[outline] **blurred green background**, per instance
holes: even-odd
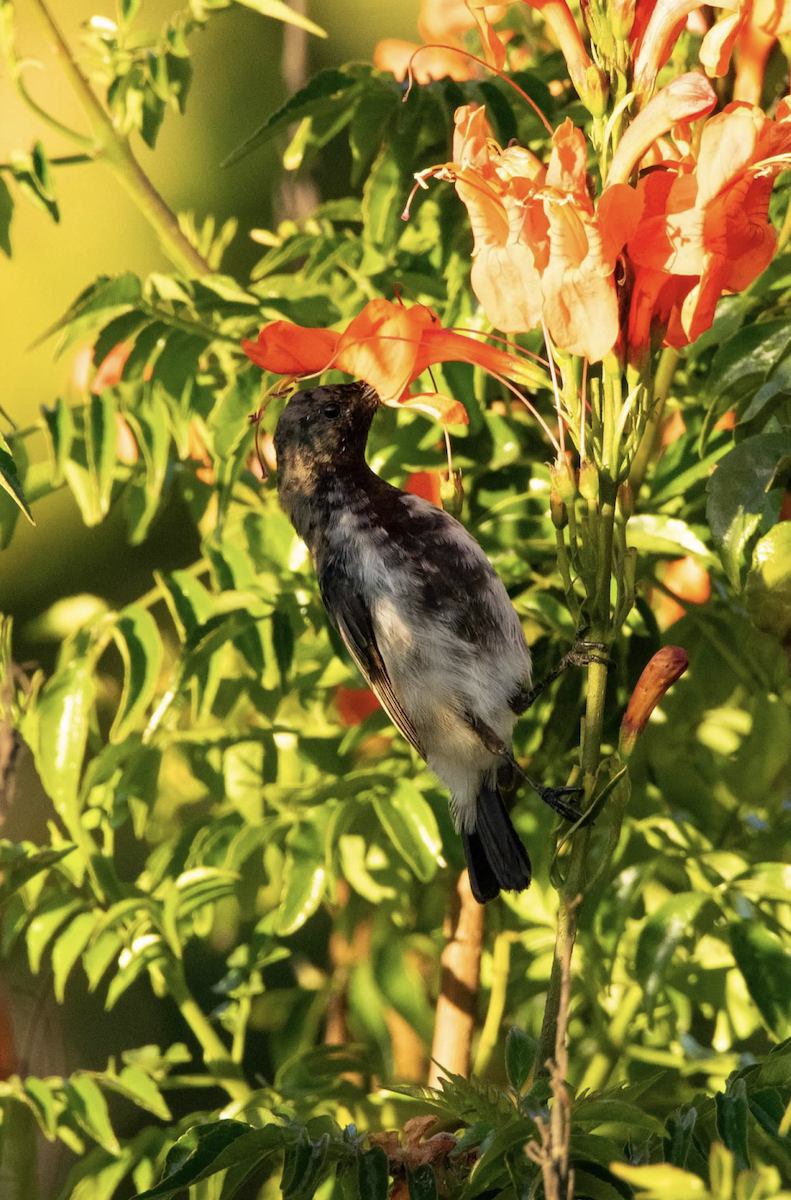
[[[194,212],[199,222],[212,212],[219,223],[236,216],[241,226],[224,260],[224,270],[242,279],[261,252],[245,234],[246,229],[272,226],[282,172],[276,150],[268,147],[225,171],[217,166],[288,95],[280,72],[284,26],[239,5],[213,15],[205,30],[191,35],[193,83],[184,118],[168,110],[154,153],[136,135],[132,143],[142,165],[175,212]],[[0,254],[0,340],[4,368],[0,404],[21,428],[36,422],[42,404],[51,405],[60,394],[74,402],[77,398],[71,376],[74,350],[56,360],[56,339],[33,345],[96,276],[130,269],[141,275],[168,267],[153,232],[109,171],[96,163],[57,168],[56,182],[61,218],[59,226],[22,198],[17,204],[11,231],[13,258]],[[127,547],[119,512],[95,529],[85,529],[70,492],[65,489],[35,505],[36,529],[22,521],[0,571],[0,610],[15,616],[19,653],[41,653],[25,636],[25,624],[61,596],[94,590],[114,603],[126,602],[147,585],[153,567],[183,566],[198,554],[193,529],[171,505],[142,548]],[[416,38],[417,0],[386,3],[382,0],[308,0],[308,15],[328,32],[327,40],[307,36],[308,72],[354,60],[370,60],[376,41],[385,37]],[[86,119],[30,7],[22,0],[17,7],[20,51],[42,65],[25,73],[28,87],[38,101],[67,125],[86,131]],[[8,78],[0,78],[0,159],[41,139],[50,157],[74,153],[74,145],[45,127],[21,102]],[[79,0],[53,0],[52,10],[71,46],[77,47],[82,24],[96,14],[115,18],[114,4]],[[144,0],[137,26],[157,30],[175,8],[168,0]],[[332,168],[344,166],[329,154],[318,164],[323,194],[333,193]],[[43,437],[30,442],[33,458],[45,456]]]

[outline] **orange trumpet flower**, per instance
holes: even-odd
[[[768,206],[774,178],[791,164],[791,97],[780,102],[774,121],[757,108],[735,103],[706,122],[695,167],[683,162],[678,170],[655,171],[640,179],[637,189],[643,203],[643,217],[628,244],[629,257],[641,269],[660,273],[651,286],[656,296],[673,279],[686,279],[675,299],[667,336],[671,344],[680,346],[695,340],[712,322],[719,295],[744,289],[766,268],[773,256],[778,238],[768,220]]]
[[[528,331],[544,319],[553,340],[561,349],[599,362],[614,346],[619,333],[617,296],[613,276],[617,256],[636,226],[640,212],[635,191],[622,181],[606,188],[595,209],[588,187],[585,135],[568,120],[553,134],[551,158],[547,167],[523,147],[512,146],[503,151],[490,139],[484,109],[460,108],[455,115],[454,162],[433,170],[438,177],[452,180],[468,210],[475,244],[471,285],[490,321],[505,332]]]
[[[467,415],[460,401],[440,393],[411,394],[409,387],[429,366],[447,361],[460,361],[477,365],[497,376],[532,387],[545,383],[542,371],[527,360],[460,333],[443,329],[435,312],[419,303],[408,308],[383,299],[371,300],[341,333],[327,329],[305,328],[280,320],[262,328],[256,342],[243,341],[242,348],[253,363],[272,373],[300,377],[317,375],[336,368],[370,384],[386,405],[421,409],[444,423],[467,423]]]

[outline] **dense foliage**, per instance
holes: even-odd
[[[468,213],[442,174],[400,219],[416,174],[450,161],[455,111],[484,104],[497,143],[527,147],[544,162],[551,142],[538,114],[508,83],[514,79],[550,125],[591,129],[597,154],[639,101],[601,47],[623,5],[583,6],[612,95],[588,97],[535,10],[511,5],[506,74],[475,67],[407,88],[387,70],[361,63],[321,72],[255,131],[230,161],[288,133],[287,169],[321,177],[322,155],[350,148],[347,195],[254,235],[265,250],[247,280],[222,274],[223,255],[236,228],[172,218],[128,150],[135,130],[152,146],[167,109],[183,110],[190,84],[189,34],[229,1],[194,2],[158,35],[141,34],[137,2],[122,0],[117,20],[93,20],[79,65],[66,58],[93,131],[74,135],[80,154],[104,159],[155,225],[175,269],[100,278],[76,299],[38,352],[92,347],[80,405],[42,396],[41,422],[0,441],[2,546],[50,491],[69,488],[88,527],[123,505],[130,544],[141,544],[175,498],[197,530],[201,556],[186,570],[163,561],[147,592],[118,612],[99,594],[60,602],[39,619],[39,631],[59,644],[52,672],[16,667],[10,622],[2,626],[4,732],[27,745],[52,806],[48,843],[0,843],[3,954],[27,960],[61,1005],[82,994],[81,974],[111,1010],[127,992],[181,1013],[172,1045],[120,1046],[106,1068],[1,1081],[2,1163],[9,1196],[28,1197],[43,1136],[71,1152],[62,1200],[122,1197],[362,1197],[550,1196],[572,1167],[574,1197],[791,1196],[791,697],[785,652],[791,636],[791,537],[785,486],[791,466],[791,230],[787,174],[775,186],[769,211],[782,230],[775,258],[749,285],[721,299],[711,326],[662,350],[644,343],[632,440],[622,477],[576,478],[577,457],[554,454],[543,429],[507,387],[470,362],[442,361],[421,384],[462,401],[470,424],[452,429],[453,477],[436,421],[394,404],[378,413],[369,444],[372,465],[387,480],[440,495],[486,549],[523,620],[539,678],[598,620],[614,647],[601,716],[602,757],[586,795],[596,819],[573,833],[521,790],[512,815],[535,863],[530,891],[506,895],[485,910],[473,1073],[426,1087],[437,1000],[446,985],[440,962],[463,858],[442,790],[368,697],[322,608],[310,563],[263,475],[250,417],[281,380],[250,363],[240,344],[273,320],[341,330],[374,298],[430,306],[449,330],[492,329],[469,283],[472,245]],[[517,726],[516,757],[546,783],[578,777],[586,679],[573,669],[552,683]],[[586,854],[567,1025],[567,1060],[548,1074],[538,1053],[559,916],[582,838]],[[633,748],[618,747],[621,717],[642,669],[668,639],[685,648],[691,662]],[[0,246],[10,254],[13,203],[24,195],[58,219],[57,172],[40,141],[0,168]],[[596,592],[597,503],[631,475],[614,517],[615,582]],[[552,329],[565,404],[587,417],[580,356]],[[10,79],[27,94],[12,5],[0,2],[0,28]],[[697,67],[702,29],[681,32],[659,83]],[[772,116],[787,66],[774,40],[763,93]],[[532,404],[554,424],[551,372],[536,366]],[[276,395],[256,429],[263,459],[282,400]],[[305,22],[277,0],[244,0],[264,16]],[[513,344],[543,354],[539,330],[509,333]],[[607,347],[600,388],[626,368]],[[463,27],[440,41],[481,46]],[[730,100],[734,73],[718,82],[720,109]],[[4,787],[14,771],[14,755],[3,753]]]

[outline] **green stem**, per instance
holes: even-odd
[[[158,234],[163,249],[178,270],[189,276],[196,277],[211,273],[209,266],[181,231],[175,216],[154,187],[134,157],[127,140],[120,135],[85,77],[47,6],[46,0],[30,0],[54,43],[62,66],[90,121],[101,154],[131,198]]]
[[[648,421],[630,471],[629,480],[635,500],[637,500],[649,464],[654,456],[656,441],[663,421],[665,405],[680,356],[678,350],[672,347],[666,347],[661,353],[657,369],[653,393],[653,403]]]
[[[778,237],[777,248],[776,253],[780,253],[785,247],[791,237],[791,198],[790,196],[783,222]]]
[[[83,153],[79,154],[58,156],[48,159],[48,166],[64,166],[89,163],[95,161],[94,154]],[[12,173],[17,169],[16,165],[10,162],[0,162],[0,172],[8,172]]]
[[[480,1076],[484,1074],[495,1049],[505,1007],[510,965],[511,945],[514,940],[514,934],[510,931],[504,931],[497,935],[494,945],[491,994],[484,1024],[480,1037],[472,1072],[474,1076]]]
[[[195,1000],[188,988],[181,962],[171,962],[162,972],[170,995],[202,1048],[206,1067],[219,1086],[223,1087],[234,1101],[245,1103],[253,1093],[244,1079],[239,1065],[232,1061],[228,1050]]]

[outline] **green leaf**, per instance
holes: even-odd
[[[744,425],[754,420],[759,416],[768,416],[782,398],[791,394],[791,356],[780,362],[763,385],[758,390],[748,406],[738,421],[738,425]]]
[[[10,228],[14,206],[14,200],[0,172],[0,249],[10,258],[12,254],[10,235]]]
[[[691,924],[708,898],[695,892],[685,892],[670,897],[647,919],[641,931],[635,958],[635,974],[643,989],[645,1006],[650,1016],[662,983],[664,972],[680,943],[687,934]]]
[[[638,1190],[641,1200],[701,1200],[708,1195],[705,1183],[697,1176],[669,1164],[660,1164],[635,1167],[620,1163],[614,1162],[610,1168],[613,1174],[622,1179]]]
[[[745,601],[747,609],[756,628],[785,644],[791,639],[791,522],[785,521],[778,524],[756,545],[745,585]]]
[[[688,524],[681,519],[667,516],[663,514],[647,513],[634,515],[629,524],[629,544],[635,547],[639,552],[676,556],[694,554],[707,563],[715,561],[708,547]]]
[[[43,1132],[49,1141],[54,1141],[57,1135],[58,1116],[61,1105],[57,1103],[51,1087],[43,1080],[33,1077],[28,1077],[24,1083],[24,1090],[31,1101]]]
[[[98,985],[110,964],[118,955],[122,947],[121,939],[114,930],[106,930],[83,952],[83,964],[88,980],[90,991],[94,991]]]
[[[268,118],[263,125],[224,160],[222,167],[229,167],[267,143],[294,123],[306,117],[326,112],[328,105],[338,102],[349,104],[356,100],[362,88],[361,80],[350,73],[333,69],[327,69],[319,73]]]
[[[736,1165],[739,1170],[750,1170],[747,1128],[748,1108],[746,1084],[743,1078],[728,1081],[725,1093],[716,1093],[715,1098],[717,1132],[724,1145],[733,1152]]]
[[[791,956],[781,941],[756,920],[735,920],[730,927],[730,944],[736,963],[743,976],[749,992],[767,1028],[781,1040],[791,1035]]]
[[[142,287],[139,278],[130,271],[114,278],[103,276],[83,291],[63,317],[40,336],[34,345],[38,345],[61,330],[68,330],[59,348],[61,352],[100,325],[105,325],[112,319],[140,305],[142,301]]]
[[[408,1173],[408,1182],[409,1200],[437,1200],[438,1194],[436,1177],[430,1164],[424,1163],[413,1172]]]
[[[585,1097],[575,1104],[572,1114],[572,1122],[574,1126],[585,1126],[589,1128],[595,1128],[600,1125],[615,1123],[626,1125],[633,1129],[644,1129],[664,1137],[666,1132],[664,1122],[637,1106],[618,1099],[610,1099],[593,1096]]]
[[[317,1186],[324,1174],[328,1157],[330,1141],[330,1133],[325,1133],[316,1141],[306,1140],[306,1145],[298,1142],[296,1148],[287,1149],[281,1187],[284,1200],[312,1200]],[[291,1164],[290,1159],[293,1163],[293,1169],[287,1174],[287,1169]]]
[[[707,518],[728,577],[735,589],[740,591],[742,551],[757,529],[767,501],[767,493],[791,464],[791,434],[762,434],[739,444],[722,459],[707,486]]]
[[[664,1144],[664,1159],[676,1167],[685,1168],[693,1143],[693,1133],[697,1119],[697,1110],[692,1106],[687,1112],[680,1111],[667,1120],[667,1134]]]
[[[386,250],[394,244],[404,198],[402,173],[390,148],[385,146],[370,171],[363,190],[363,202],[362,206],[364,238],[373,245]]]
[[[536,1044],[534,1040],[521,1029],[512,1026],[507,1033],[505,1047],[505,1059],[506,1073],[511,1086],[517,1094],[521,1093],[527,1081],[533,1066]]]
[[[214,1173],[214,1164],[224,1150],[250,1131],[250,1126],[241,1122],[228,1119],[205,1125],[196,1125],[176,1141],[167,1156],[164,1177],[156,1186],[138,1195],[135,1200],[159,1200],[185,1188],[202,1178]]]
[[[172,1121],[172,1115],[157,1085],[148,1073],[139,1066],[125,1066],[119,1074],[106,1073],[101,1076],[101,1085],[117,1092],[129,1099],[139,1107],[151,1113],[159,1119],[165,1121]]]
[[[710,406],[701,430],[700,441],[701,452],[718,418],[734,401],[760,385],[775,363],[783,356],[791,338],[787,321],[779,320],[745,326],[720,346],[713,358],[701,399]]]
[[[375,810],[381,823],[402,856],[421,882],[429,882],[436,874],[442,843],[434,813],[428,803],[415,785],[405,779],[398,779],[389,797],[375,796],[373,802]]]
[[[0,485],[25,515],[31,524],[35,524],[31,511],[23,493],[11,448],[2,434],[0,432]]]
[[[226,797],[247,822],[254,823],[263,819],[263,785],[264,745],[259,741],[236,742],[225,751],[223,757],[223,773]]]
[[[116,402],[112,389],[107,389],[100,395],[91,395],[85,426],[88,469],[94,493],[94,510],[102,519],[109,511],[115,464],[115,452],[117,433],[115,420]]]
[[[37,974],[40,967],[42,957],[47,945],[57,931],[81,906],[80,900],[69,900],[62,896],[54,896],[38,907],[28,928],[26,936],[31,973]]]
[[[52,950],[52,961],[55,997],[61,1005],[64,1001],[66,981],[75,963],[86,947],[97,922],[96,914],[88,912],[78,914],[69,924],[65,931],[60,934]]]
[[[142,719],[155,694],[164,654],[161,637],[156,622],[149,611],[137,605],[130,605],[120,613],[112,632],[124,664],[124,680],[121,698],[109,736],[112,743],[123,743]]]
[[[64,1091],[68,1100],[70,1111],[81,1128],[100,1145],[111,1154],[118,1155],[122,1152],[111,1124],[106,1101],[94,1078],[86,1074],[76,1074],[64,1083]]]
[[[64,480],[64,467],[69,457],[74,437],[74,421],[71,407],[60,397],[51,410],[42,405],[41,409],[44,420],[51,465],[53,486],[59,486]]]
[[[182,642],[193,643],[198,636],[200,628],[207,622],[214,610],[214,606],[211,595],[195,576],[188,571],[178,570],[165,577],[154,574],[162,590]]]
[[[264,15],[283,22],[288,23],[322,38],[327,38],[327,34],[323,29],[298,11],[292,8],[282,0],[235,0],[240,4]]]
[[[90,714],[95,698],[95,686],[90,658],[83,657],[75,659],[60,670],[48,681],[32,714],[26,716],[22,732],[31,746],[42,783],[71,836],[77,841],[83,841],[78,808],[79,785],[88,732]],[[32,738],[26,731],[35,728]]]
[[[387,1200],[389,1189],[389,1168],[387,1156],[383,1148],[378,1146],[360,1154],[358,1161],[358,1187],[361,1200]]]
[[[280,906],[275,915],[274,932],[281,936],[289,936],[301,928],[317,909],[323,898],[326,884],[326,869],[322,830],[301,822],[289,834],[286,840],[287,852],[284,874],[284,890]]]

